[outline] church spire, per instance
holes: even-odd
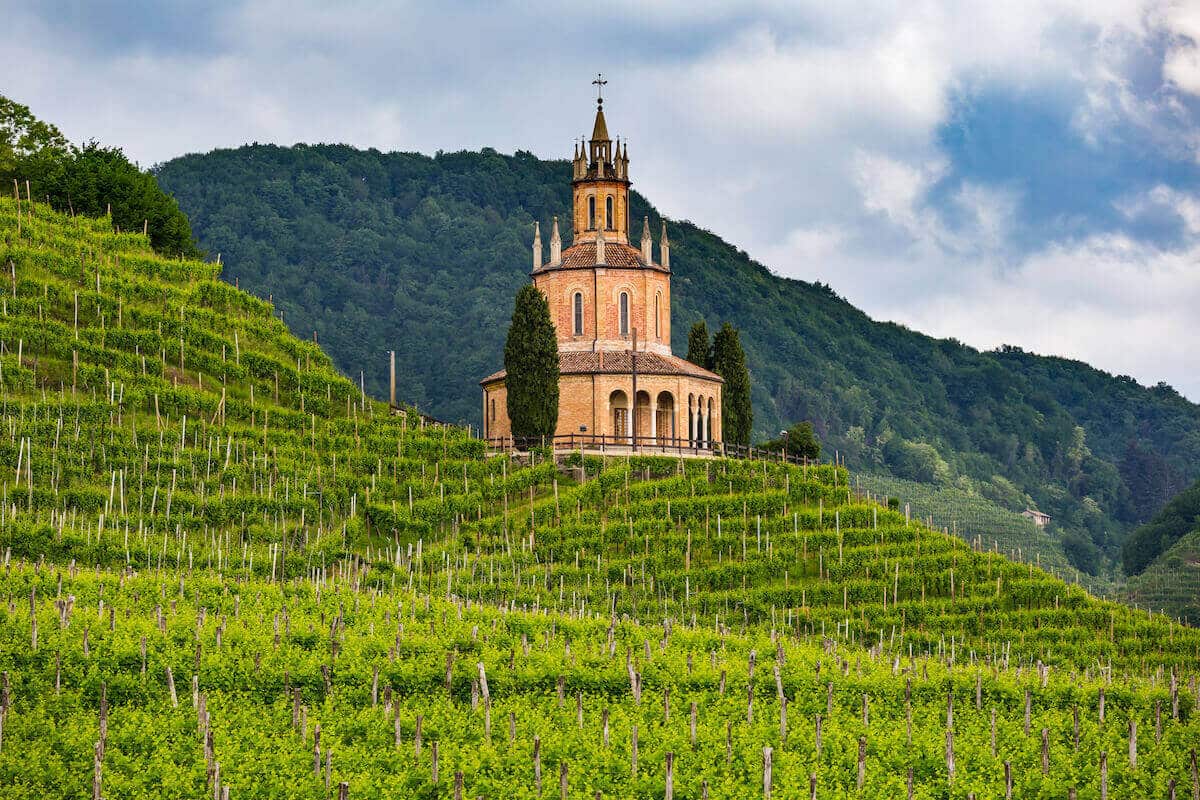
[[[555,266],[561,264],[561,257],[562,243],[559,230],[558,217],[554,215],[552,231],[550,242],[550,265]]]
[[[660,264],[665,269],[670,269],[670,244],[668,238],[665,219],[662,223],[662,231],[660,239]]]
[[[541,268],[542,262],[543,250],[539,223],[535,221],[534,225],[535,227],[534,238],[532,247],[533,255],[533,270],[535,271]]]
[[[598,88],[597,105],[591,138],[581,142],[573,168],[573,236],[575,244],[594,241],[602,230],[608,245],[629,245],[628,165],[623,141],[614,142],[609,132],[604,112],[602,90],[607,81],[600,74],[593,82]]]
[[[648,215],[644,219],[643,229],[641,239],[641,246],[642,260],[647,264],[652,264],[652,239],[649,230]]]

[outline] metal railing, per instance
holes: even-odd
[[[574,433],[540,437],[496,437],[483,440],[494,450],[509,452],[516,451],[523,452],[535,448],[617,455],[636,454],[699,457],[724,457],[763,460],[807,466],[820,463],[802,456],[790,455],[779,449],[767,449],[721,442],[708,442],[675,437],[614,435],[583,433]]]

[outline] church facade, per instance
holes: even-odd
[[[535,224],[531,279],[547,299],[557,335],[560,374],[557,437],[571,445],[636,446],[640,449],[709,448],[721,441],[721,377],[672,354],[670,245],[664,221],[659,239],[657,262],[648,219],[644,218],[638,248],[630,243],[628,149],[610,139],[602,106],[599,100],[592,136],[583,148],[577,146],[573,162],[572,244],[563,250],[558,218],[554,217],[546,260],[539,226]],[[512,436],[506,406],[505,371],[482,379],[484,438],[501,444]]]

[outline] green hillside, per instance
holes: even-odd
[[[1112,591],[1112,576],[1096,577],[1082,573],[1072,566],[1053,527],[1039,528],[1030,520],[983,497],[953,486],[938,486],[886,476],[865,473],[854,476],[855,489],[881,499],[894,498],[901,506],[908,506],[911,515],[925,522],[932,527],[954,535],[980,548],[1002,554],[1015,561],[1034,564],[1069,583],[1079,583],[1093,593],[1105,595]]]
[[[935,340],[893,324],[874,322],[823,285],[780,278],[715,236],[685,222],[671,221],[675,350],[684,353],[689,323],[704,317],[712,328],[727,320],[739,327],[752,376],[757,438],[773,437],[784,422],[812,419],[829,453],[838,452],[850,467],[943,486],[954,485],[1010,508],[1027,502],[1054,517],[1056,534],[1081,570],[1097,573],[1116,557],[1128,527],[1147,519],[1197,474],[1200,457],[1200,409],[1165,386],[1146,388],[1069,360],[1038,357],[1012,348],[984,354],[951,340]],[[189,215],[201,244],[228,263],[224,278],[274,303],[299,338],[316,338],[346,374],[364,377],[370,394],[386,397],[385,351],[397,349],[400,395],[443,420],[478,422],[478,379],[498,368],[512,297],[528,276],[532,223],[564,215],[569,205],[569,165],[521,153],[507,157],[490,150],[422,156],[326,145],[252,146],[178,158],[157,169],[158,179]],[[656,231],[661,217],[644,197],[633,194],[631,217],[647,217]]]
[[[820,797],[924,797],[1067,796],[1159,797],[1192,784],[1200,632],[1087,594],[1037,569],[928,528],[860,494],[846,469],[717,459],[619,458],[563,464],[490,455],[462,429],[424,424],[416,413],[391,414],[339,375],[315,344],[290,336],[270,305],[220,282],[212,265],[155,256],[144,236],[112,233],[112,220],[73,218],[0,200],[0,261],[9,271],[0,299],[1,527],[6,604],[0,605],[0,797],[446,798],[791,796],[813,783]]]
[[[1136,529],[1126,542],[1123,549],[1124,565],[1129,574],[1139,574],[1161,554],[1170,549],[1173,544],[1185,535],[1200,526],[1200,480],[1173,498],[1149,521]]]
[[[1177,539],[1172,546],[1138,575],[1130,579],[1126,587],[1125,598],[1128,602],[1181,619],[1192,625],[1200,625],[1200,528]]]

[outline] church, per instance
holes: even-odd
[[[670,246],[665,221],[659,237],[657,262],[647,217],[643,219],[639,247],[631,245],[629,210],[629,161],[627,147],[610,140],[601,98],[598,102],[592,135],[584,147],[577,146],[572,166],[572,244],[564,250],[557,216],[553,219],[547,260],[539,227],[535,222],[531,279],[547,299],[557,335],[560,377],[556,445],[563,447],[635,447],[640,450],[709,449],[720,444],[722,377],[672,354]],[[482,379],[484,438],[501,445],[512,435],[506,407],[505,371],[501,371]]]

